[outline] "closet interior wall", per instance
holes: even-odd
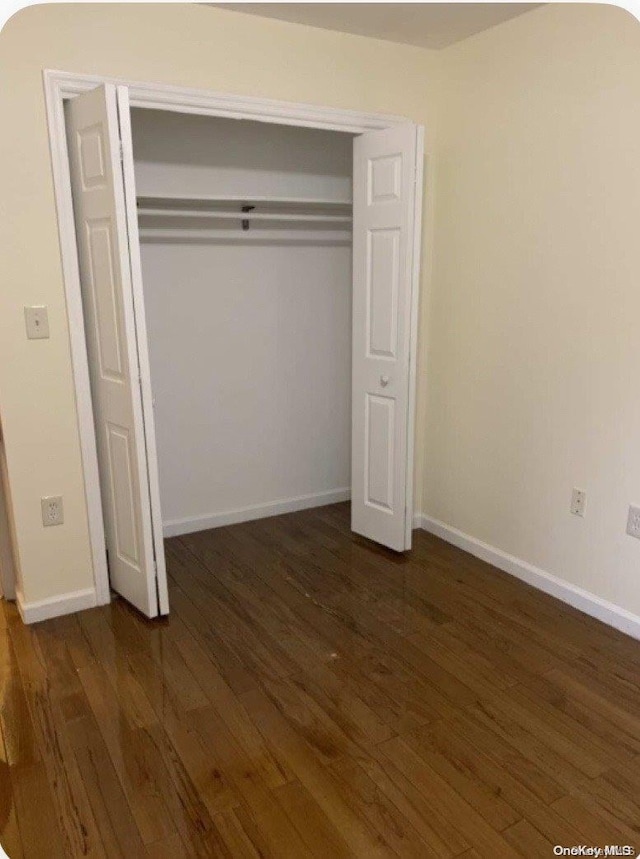
[[[348,497],[350,482],[351,410],[351,234],[352,136],[341,133],[140,109],[131,111],[144,288],[155,412],[164,534],[174,534],[273,513],[295,506],[312,506]],[[256,208],[244,214],[241,207],[251,204]]]

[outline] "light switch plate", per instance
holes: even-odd
[[[48,312],[46,306],[24,306],[26,330],[28,339],[45,339],[50,337],[49,333]]]

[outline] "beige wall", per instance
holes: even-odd
[[[434,279],[430,305],[423,307],[429,318],[428,380],[423,512],[640,615],[640,542],[625,535],[627,505],[640,502],[640,241],[640,23],[616,6],[567,5],[545,6],[447,50],[443,55],[445,77],[438,139]],[[584,520],[568,513],[572,486],[588,491],[587,511]]]
[[[0,311],[0,409],[4,429],[25,600],[29,602],[92,586],[92,574],[81,464],[41,76],[43,67],[189,86],[366,111],[399,114],[426,125],[433,141],[436,60],[428,51],[302,27],[196,5],[106,5],[78,4],[31,6],[9,21],[0,35],[0,114],[4,130],[0,163],[3,272]],[[49,306],[51,340],[26,341],[22,305],[41,303]],[[40,496],[62,493],[65,506],[65,525],[44,530],[40,520]]]

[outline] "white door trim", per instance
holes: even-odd
[[[204,90],[45,69],[43,77],[64,286],[65,292],[76,403],[97,605],[106,604],[110,599],[95,436],[76,246],[76,240],[63,108],[64,100],[104,83],[128,86],[131,107],[145,107],[186,113],[233,118],[361,134],[407,123],[406,118],[211,92]],[[407,529],[413,518],[413,429],[415,410],[415,361],[417,341],[417,316],[419,265],[415,248],[419,246],[420,234],[417,222],[414,246],[414,266],[410,352],[411,358],[409,409],[410,443],[407,449]],[[422,206],[421,166],[419,162],[416,189],[416,206]],[[419,142],[424,137],[419,126]]]
[[[45,69],[43,75],[47,104],[60,98],[68,98],[105,83],[127,86],[129,90],[129,99],[132,107],[143,107],[195,114],[250,120],[347,132],[358,134],[406,123],[407,118],[365,113],[348,110],[221,93],[205,90],[172,86],[164,84],[132,81],[119,78],[75,73]]]
[[[407,434],[406,504],[405,521],[405,546],[411,548],[414,513],[414,482],[416,418],[417,402],[417,357],[419,318],[419,295],[421,263],[424,168],[425,131],[423,126],[417,126],[414,207],[413,234],[411,248],[412,257],[411,302],[409,338],[409,364]]]

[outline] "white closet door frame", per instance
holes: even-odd
[[[406,124],[405,118],[224,94],[203,90],[45,69],[43,77],[63,276],[67,308],[72,366],[76,396],[78,423],[95,582],[95,605],[107,604],[110,598],[96,446],[76,246],[76,239],[65,129],[64,101],[105,83],[127,87],[129,106],[152,108],[184,113],[241,119],[359,134]],[[413,240],[407,455],[406,516],[407,546],[410,545],[413,514],[414,444],[416,384],[417,319],[420,264],[422,189],[422,168],[424,157],[424,128],[416,125],[417,142],[414,231]]]

